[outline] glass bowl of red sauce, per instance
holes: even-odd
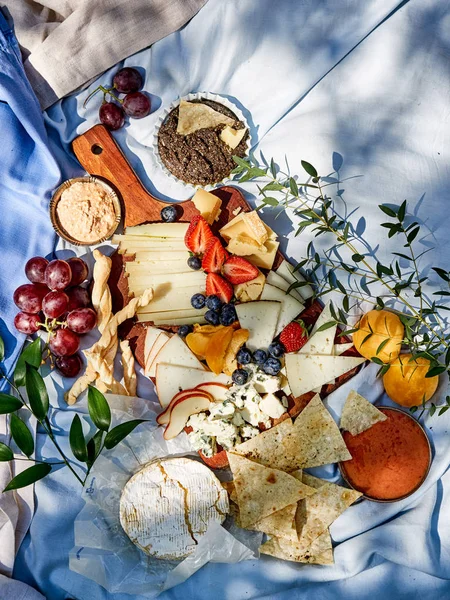
[[[351,460],[339,463],[341,474],[350,487],[362,493],[369,500],[380,502],[391,502],[403,499],[415,492],[423,483],[429,471],[432,459],[431,445],[425,431],[416,419],[404,411],[396,408],[382,407],[378,409],[389,418],[377,423],[367,430],[354,436],[348,432],[342,432],[345,442],[353,458]]]

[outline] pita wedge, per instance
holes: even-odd
[[[181,135],[188,135],[198,130],[208,128],[213,128],[222,124],[232,126],[235,124],[235,120],[215,110],[206,104],[199,102],[190,102],[181,100],[179,107],[179,114],[177,128],[177,133]]]
[[[341,429],[348,431],[353,435],[357,435],[368,429],[378,422],[386,420],[387,416],[370,403],[370,402],[353,390],[351,390],[346,400],[342,413],[340,423]]]
[[[260,553],[270,555],[285,560],[303,563],[325,565],[334,563],[331,537],[328,530],[327,530],[312,542],[310,547],[305,550],[297,541],[290,541],[284,538],[273,537],[259,548]]]
[[[289,505],[297,503],[304,495],[304,486],[295,478],[285,472],[258,464],[240,455],[228,452],[228,458],[234,481],[239,509],[241,526],[245,528],[278,511]]]
[[[297,507],[297,503],[289,505],[283,509],[272,514],[264,518],[250,526],[249,529],[254,530],[295,542],[298,538],[295,522],[295,518]]]
[[[317,393],[296,419],[293,427],[292,436],[296,441],[297,446],[296,459],[296,467],[301,468],[309,468],[348,460],[352,458],[347,448],[337,425],[321,401],[320,397]]]
[[[300,501],[297,506],[297,510],[295,519],[298,536],[298,541],[299,547],[303,553],[310,547],[313,541],[317,538],[354,502],[363,494],[335,484],[324,481],[304,473],[302,478],[305,484],[316,489],[316,493]]]

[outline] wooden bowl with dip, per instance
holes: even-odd
[[[346,444],[353,457],[351,460],[339,463],[341,475],[350,487],[362,493],[366,499],[377,502],[392,502],[401,500],[413,494],[424,482],[428,474],[432,460],[432,449],[427,435],[421,424],[408,413],[400,409],[388,407],[378,407],[389,418],[376,424],[359,434],[353,435],[348,432],[342,432]]]
[[[52,224],[57,234],[64,239],[74,245],[83,246],[89,246],[101,243],[108,239],[113,235],[121,221],[121,206],[118,196],[112,187],[97,177],[86,176],[70,179],[61,184],[54,193],[50,205],[50,216]]]

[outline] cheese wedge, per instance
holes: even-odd
[[[186,366],[174,366],[173,364],[159,363],[156,370],[156,388],[159,401],[162,407],[165,408],[179,391],[195,388],[198,384],[212,382],[226,385],[231,384],[231,377],[224,374],[215,375],[214,373],[202,369],[198,369]]]
[[[259,299],[265,284],[266,279],[263,273],[259,271],[259,275],[254,279],[244,283],[235,285],[234,288],[234,293],[236,297],[239,301],[244,302],[254,301]]]
[[[353,343],[351,341],[350,343],[334,344],[333,353],[333,355],[338,356],[339,356],[353,347]]]
[[[218,216],[222,204],[222,200],[213,194],[202,189],[198,189],[191,200],[194,205],[208,224],[212,224]]]
[[[179,238],[184,239],[189,223],[154,223],[150,224],[146,224],[126,228],[126,235],[142,235],[151,237],[166,238]]]
[[[241,233],[235,237],[230,239],[228,244],[227,249],[230,253],[239,256],[246,256],[251,255],[255,253],[267,253],[267,249],[264,244],[260,244],[252,238],[245,234]]]
[[[150,369],[156,373],[157,366],[162,363],[172,365],[191,367],[195,369],[206,370],[206,368],[191,351],[182,339],[177,335],[173,335],[170,339],[160,350],[156,355],[151,365]]]
[[[147,358],[150,354],[151,350],[160,334],[163,333],[161,330],[156,327],[149,326],[146,330],[146,335],[144,345],[144,360],[146,364]]]
[[[246,257],[252,264],[258,267],[267,269],[271,269],[275,260],[276,254],[280,243],[274,240],[269,239],[265,242],[266,252],[257,252],[253,254]]]
[[[276,327],[275,336],[279,335],[283,329],[303,311],[304,305],[292,296],[287,294],[282,290],[276,287],[266,283],[261,295],[261,300],[277,301],[281,303],[281,307]]]
[[[247,132],[247,128],[236,130],[227,125],[221,132],[220,135],[221,140],[226,144],[232,149],[235,149],[239,144]]]
[[[249,338],[247,342],[247,346],[250,350],[263,349],[267,349],[274,337],[281,308],[281,302],[271,301],[255,301],[257,302],[245,303],[236,305],[236,310],[241,328],[249,330]]]
[[[290,285],[286,280],[277,273],[271,269],[268,274],[266,279],[268,283],[286,292],[289,289]],[[289,295],[291,295],[302,303],[305,302],[303,298],[300,294],[297,289],[292,289]]]
[[[298,352],[302,354],[333,355],[334,342],[337,326],[335,325],[328,329],[317,332],[317,329],[326,323],[334,320],[330,311],[330,304],[328,303],[324,308],[313,327],[310,337],[306,343]]]
[[[191,303],[191,299],[194,294],[203,290],[198,286],[182,287],[169,287],[171,284],[160,284],[154,287],[154,298],[149,305],[136,312],[140,313],[145,312],[151,313],[169,310],[175,310],[192,308]]]
[[[145,367],[144,374],[148,377],[155,377],[155,368],[151,367],[156,356],[162,348],[170,339],[170,335],[166,332],[161,331],[159,335],[155,341],[148,355],[145,355]]]
[[[243,220],[246,226],[249,233],[249,236],[253,238],[257,243],[262,244],[268,239],[268,233],[257,211],[253,211],[249,212],[243,212]]]
[[[286,280],[290,284],[297,282],[306,282],[306,279],[297,271],[294,272],[294,267],[284,260],[276,270],[276,272]],[[300,294],[305,300],[308,299],[314,295],[313,289],[310,285],[307,285],[297,288]]]
[[[289,353],[285,355],[285,362],[287,377],[291,391],[294,397],[298,397],[307,392],[319,387],[340,376],[365,362],[366,358],[353,357],[331,356],[316,355],[296,353]]]

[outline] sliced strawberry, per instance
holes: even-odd
[[[224,279],[219,275],[215,273],[208,273],[206,281],[206,292],[207,296],[213,295],[217,295],[224,303],[229,303],[234,294],[233,288],[229,282]]]
[[[279,338],[281,343],[284,345],[287,353],[297,351],[304,346],[308,339],[308,333],[305,324],[301,319],[297,321],[293,321],[286,326],[281,333]]]
[[[227,259],[229,255],[227,251],[223,247],[220,240],[216,237],[210,239],[206,248],[203,258],[202,262],[202,266],[203,270],[207,272],[220,273],[222,266]]]
[[[205,251],[209,240],[214,237],[209,225],[204,218],[198,215],[192,221],[185,236],[185,243],[188,249],[197,254],[203,254]]]
[[[244,258],[237,256],[231,256],[225,263],[223,267],[223,274],[226,278],[229,281],[234,285],[244,283],[250,281],[258,276],[259,272],[257,268]]]

